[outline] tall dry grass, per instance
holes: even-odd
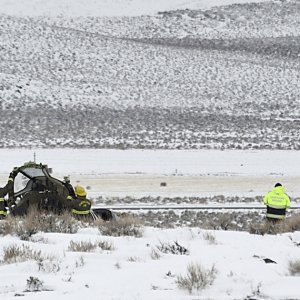
[[[94,222],[94,226],[98,228],[101,234],[105,236],[127,236],[142,237],[144,233],[144,227],[141,222],[139,218],[129,217],[126,217],[122,218],[118,218],[117,221],[109,220],[111,221],[104,221],[101,219],[99,219]]]
[[[193,289],[200,290],[204,289],[208,286],[212,284],[216,277],[217,273],[217,271],[214,265],[209,269],[205,269],[201,264],[197,263],[190,263],[187,268],[187,272],[186,276],[182,276],[182,275],[177,276],[176,283],[179,288],[187,290],[188,290],[191,294]]]
[[[300,230],[300,217],[297,213],[292,213],[291,217],[276,222],[272,222],[267,220],[265,222],[257,224],[258,223],[253,223],[253,222],[249,224],[249,229],[248,229],[250,234],[260,234],[258,235],[272,234],[277,235],[275,234],[280,234],[288,232],[292,232]]]
[[[10,234],[19,236],[23,240],[30,240],[31,236],[39,232],[71,233],[72,234],[77,232],[79,228],[84,227],[84,223],[78,220],[73,216],[71,212],[66,211],[61,214],[56,214],[52,212],[39,211],[36,207],[32,206],[29,210],[27,215],[14,217],[10,214],[0,225],[0,235],[6,235]]]

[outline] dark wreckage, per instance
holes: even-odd
[[[68,177],[64,177],[63,181],[53,177],[50,174],[51,169],[49,169],[47,165],[37,164],[34,162],[29,162],[20,167],[15,167],[10,174],[8,184],[1,190],[8,194],[5,200],[3,194],[1,198],[4,205],[2,216],[6,216],[6,211],[14,216],[22,215],[26,215],[31,206],[37,206],[39,211],[46,211],[58,213],[58,214],[68,210],[78,216],[86,216],[91,217],[95,220],[99,218],[103,219],[105,221],[116,220],[114,213],[107,209],[101,208],[91,208],[91,201],[85,198],[85,190],[81,187],[77,187],[76,189],[72,186]],[[76,192],[77,189],[82,189],[84,193]]]

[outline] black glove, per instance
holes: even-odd
[[[9,178],[15,179],[15,178],[17,174],[17,172],[16,171],[12,171],[9,176]]]

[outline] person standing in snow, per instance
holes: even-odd
[[[290,209],[290,200],[286,193],[286,189],[279,183],[277,183],[272,191],[267,194],[264,199],[264,203],[267,207],[267,220],[270,221],[275,222],[281,220],[285,218],[286,210]]]
[[[85,215],[89,214],[91,206],[91,201],[87,199],[86,198],[87,193],[83,187],[79,186],[77,186],[75,190],[75,197],[70,195],[67,198],[67,202],[66,204],[71,210],[75,215]]]
[[[11,172],[9,176],[8,183],[2,188],[0,188],[0,218],[5,218],[7,214],[6,210],[6,206],[7,206],[6,202],[4,198],[9,192],[13,190],[13,186],[14,182],[15,174],[14,172]]]

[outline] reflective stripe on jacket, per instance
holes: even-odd
[[[4,201],[4,198],[0,198],[0,215],[6,216],[7,214],[6,209],[4,203],[5,199]]]
[[[266,195],[264,199],[264,203],[267,207],[267,217],[271,218],[280,219],[284,219],[286,211],[286,210],[290,208],[290,200],[288,196],[286,194],[286,190],[285,188],[281,186],[277,186],[270,192]]]
[[[74,214],[81,215],[89,214],[90,212],[91,205],[91,201],[86,199],[74,198],[72,196],[68,196],[67,199],[66,205],[69,207]]]

